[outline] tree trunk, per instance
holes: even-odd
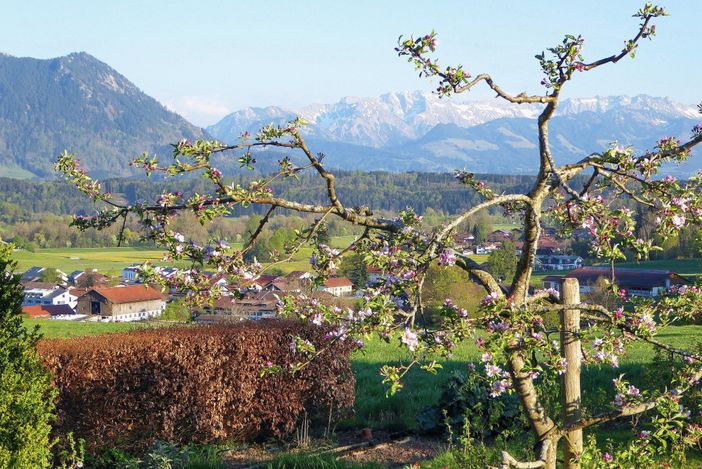
[[[580,380],[581,370],[581,343],[579,339],[580,323],[580,311],[575,309],[563,310],[560,317],[561,329],[560,335],[561,343],[561,354],[567,361],[565,373],[561,377],[561,399],[563,410],[563,421],[565,425],[576,422],[581,416],[581,384]],[[582,429],[566,432],[563,439],[565,443],[564,456],[565,468],[573,469],[581,467],[578,461],[583,449],[583,436]],[[560,284],[560,292],[562,304],[567,305],[580,303],[579,285],[577,278],[563,278]]]

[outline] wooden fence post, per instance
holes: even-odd
[[[562,311],[560,318],[561,329],[560,334],[561,346],[561,354],[567,361],[565,373],[561,377],[561,401],[563,409],[563,421],[565,425],[577,421],[581,416],[581,342],[579,338],[580,324],[580,311],[576,309],[567,309]],[[583,450],[583,433],[581,429],[568,432],[564,435],[565,444],[564,451],[565,468],[574,469],[581,467],[578,460]],[[560,283],[560,296],[562,305],[575,305],[580,303],[579,281],[574,278],[563,278]]]

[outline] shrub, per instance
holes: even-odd
[[[96,449],[110,447],[142,452],[157,439],[177,444],[245,441],[268,436],[280,437],[293,431],[302,412],[314,413],[342,412],[353,407],[355,382],[350,363],[351,341],[336,343],[298,372],[264,373],[266,369],[285,369],[304,358],[290,349],[291,340],[295,335],[316,345],[325,342],[325,329],[290,321],[267,321],[211,326],[176,327],[71,339],[42,341],[40,351],[50,368],[55,371],[58,390],[58,429],[73,431],[79,437],[85,438],[87,450],[94,453]]]
[[[53,417],[55,391],[51,385],[51,377],[42,364],[34,349],[40,336],[36,330],[24,329],[21,316],[21,306],[23,295],[19,276],[12,273],[17,264],[10,260],[12,250],[10,245],[0,244],[0,468],[39,468],[49,466],[51,457],[50,424]]]
[[[528,428],[527,422],[522,415],[519,401],[517,396],[513,394],[502,394],[496,397],[491,396],[482,373],[474,371],[467,374],[462,372],[455,372],[446,383],[439,401],[436,405],[425,408],[417,417],[420,430],[427,432],[434,432],[464,428],[466,421],[470,426],[470,434],[482,440],[486,438],[493,437],[507,433],[518,433]]]

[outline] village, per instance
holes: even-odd
[[[110,277],[94,269],[78,270],[68,273],[42,266],[31,267],[21,275],[24,292],[23,311],[28,318],[65,321],[131,322],[158,319],[166,309],[168,303],[178,300],[182,295],[174,291],[164,291],[141,282],[139,265],[130,265],[122,270],[118,278]],[[356,285],[346,276],[331,276],[316,287],[313,272],[297,270],[281,275],[265,274],[242,285],[231,284],[223,275],[211,274],[210,283],[222,293],[212,303],[192,311],[192,318],[195,322],[207,324],[232,321],[272,319],[276,317],[279,304],[284,296],[306,294],[328,305],[353,306],[354,301],[362,296],[364,287],[385,281],[384,272],[372,267],[367,267],[366,285]],[[562,253],[567,249],[563,239],[559,237],[554,229],[546,228],[539,241],[534,271],[536,278],[534,289],[558,290],[562,278],[578,278],[581,294],[589,294],[601,279],[609,278],[611,274],[609,266],[587,266],[583,257]],[[615,268],[616,283],[631,296],[655,297],[674,286],[689,284],[688,279],[670,270],[622,268]],[[477,242],[472,234],[459,234],[454,237],[456,252],[479,259],[507,246],[514,246],[516,256],[522,251],[521,230],[497,229],[490,233],[483,242]],[[179,272],[176,267],[162,266],[155,269],[166,280]]]

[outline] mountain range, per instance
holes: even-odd
[[[501,100],[479,101],[460,100],[461,96],[447,99],[420,92],[396,92],[369,98],[346,97],[332,104],[313,104],[297,109],[276,107],[248,108],[234,112],[206,129],[200,129],[148,96],[111,67],[86,53],[75,53],[67,56],[44,60],[0,55],[0,176],[52,178],[52,161],[64,149],[78,153],[92,174],[103,178],[135,175],[126,162],[145,151],[163,156],[170,153],[169,145],[183,138],[215,138],[228,143],[236,143],[242,131],[254,133],[267,123],[282,124],[300,115],[311,123],[303,130],[309,145],[316,152],[324,152],[327,166],[340,169],[441,172],[464,168],[479,173],[514,174],[533,174],[538,161],[536,121],[541,105],[512,105]],[[642,151],[652,148],[658,138],[671,135],[687,139],[691,128],[701,119],[695,107],[678,103],[669,99],[639,95],[563,100],[551,124],[550,131],[553,155],[558,163],[573,161],[617,141]],[[269,149],[258,156],[263,171],[273,168],[281,153]],[[702,168],[702,163],[694,160],[669,172],[683,175]],[[222,158],[217,163],[223,170],[241,172],[235,158]]]
[[[326,153],[329,165],[349,169],[401,171],[448,171],[465,168],[475,172],[505,174],[533,174],[538,160],[538,144],[536,121],[542,105],[512,105],[501,100],[483,101],[467,101],[441,99],[434,95],[420,92],[388,93],[376,98],[345,98],[334,104],[308,106],[298,109],[284,109],[279,107],[249,108],[232,113],[207,129],[214,137],[227,142],[236,142],[241,131],[253,132],[267,123],[281,124],[299,114],[311,124],[304,130],[309,143]],[[666,98],[639,95],[567,99],[562,102],[550,126],[552,151],[558,164],[573,161],[605,148],[616,141],[642,151],[653,147],[657,139],[663,136],[689,137],[691,129],[700,117],[695,107],[678,103]],[[684,174],[702,168],[702,161],[672,169],[673,173]]]

